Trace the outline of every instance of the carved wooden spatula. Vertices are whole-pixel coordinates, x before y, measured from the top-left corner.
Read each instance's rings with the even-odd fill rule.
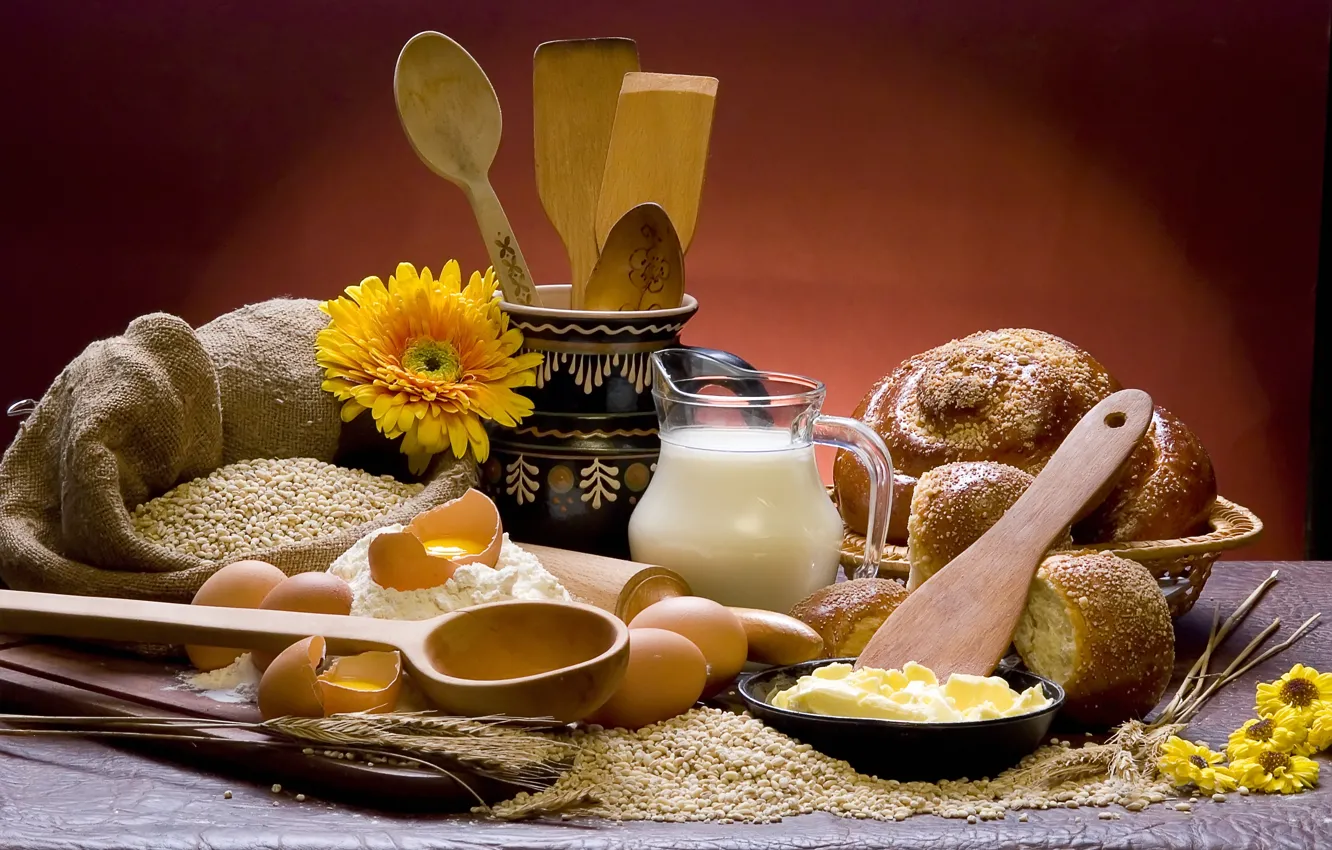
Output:
[[[900,668],[910,660],[931,668],[941,681],[954,672],[989,676],[1006,651],[1026,603],[1030,583],[1047,549],[1090,502],[1104,495],[1150,423],[1153,407],[1149,395],[1139,390],[1122,390],[1101,401],[1075,426],[1028,489],[989,531],[907,597],[879,628],[856,661],[855,667]]]

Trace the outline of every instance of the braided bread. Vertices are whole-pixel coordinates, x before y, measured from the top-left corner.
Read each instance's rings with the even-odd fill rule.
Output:
[[[853,414],[873,428],[885,441],[901,480],[896,483],[888,539],[900,543],[906,539],[911,491],[920,475],[942,464],[961,461],[997,461],[1031,473],[1038,472],[1074,425],[1096,404],[1120,386],[1088,353],[1054,335],[1030,329],[1007,329],[976,333],[912,357],[872,388]],[[842,451],[837,458],[834,470],[836,498],[847,526],[863,535],[868,521],[868,477],[854,457]]]

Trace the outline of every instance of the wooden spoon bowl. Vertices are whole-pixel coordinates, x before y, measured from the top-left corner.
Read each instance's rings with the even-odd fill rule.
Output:
[[[564,723],[584,718],[608,699],[622,679],[628,659],[628,628],[613,614],[585,604],[519,600],[484,604],[418,622],[256,609],[240,609],[0,590],[0,630],[10,633],[138,642],[232,646],[276,652],[313,634],[325,637],[330,655],[345,655],[374,650],[398,650],[418,687],[440,710],[463,716],[504,715],[522,717],[551,717]]]

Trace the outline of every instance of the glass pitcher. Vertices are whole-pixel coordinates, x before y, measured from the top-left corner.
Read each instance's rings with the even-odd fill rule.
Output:
[[[629,522],[629,543],[634,560],[668,567],[686,578],[695,593],[728,605],[781,611],[836,580],[843,524],[819,476],[813,446],[816,441],[851,451],[868,470],[870,485],[869,518],[864,559],[854,577],[876,576],[886,535],[892,490],[892,466],[885,444],[871,428],[853,419],[820,415],[826,391],[822,383],[804,377],[745,369],[688,349],[666,349],[652,354],[654,400],[660,424],[661,449],[657,469]]]

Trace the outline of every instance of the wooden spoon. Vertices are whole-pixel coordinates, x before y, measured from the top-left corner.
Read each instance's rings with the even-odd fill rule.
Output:
[[[402,126],[416,154],[432,171],[461,187],[471,204],[506,301],[527,305],[540,304],[526,261],[487,175],[500,143],[502,125],[501,112],[493,87],[477,62],[457,43],[438,32],[421,32],[408,41],[398,57],[394,80],[395,98]]]
[[[656,203],[642,203],[626,212],[611,230],[586,286],[583,309],[598,311],[652,310],[679,307],[684,293],[684,256],[678,237],[665,210]]]
[[[655,202],[667,210],[683,251],[687,251],[694,235],[703,183],[718,81],[711,77],[661,74],[639,72],[626,74],[621,88],[598,199],[596,226],[598,245],[603,251],[612,229],[629,210],[645,202]]]
[[[1152,400],[1141,390],[1122,390],[1101,401],[1075,426],[1024,494],[982,537],[911,593],[880,627],[855,662],[855,667],[900,668],[910,660],[931,668],[941,681],[954,672],[989,676],[1008,647],[1024,608],[1031,581],[1046,551],[1089,502],[1104,494],[1151,422]]]
[[[607,700],[621,681],[628,659],[627,626],[612,614],[588,605],[535,601],[506,601],[475,606],[427,620],[405,621],[256,609],[241,609],[0,590],[0,626],[4,632],[120,641],[231,646],[275,652],[314,634],[325,637],[330,654],[339,655],[396,648],[420,689],[439,709],[462,716],[503,715],[554,718],[565,723],[584,718]]]
[[[533,62],[534,147],[537,185],[544,210],[565,244],[571,267],[571,308],[583,310],[582,291],[599,255],[595,227],[597,202],[619,94],[625,74],[640,70],[636,42],[625,38],[590,38],[545,42],[536,49]]]

